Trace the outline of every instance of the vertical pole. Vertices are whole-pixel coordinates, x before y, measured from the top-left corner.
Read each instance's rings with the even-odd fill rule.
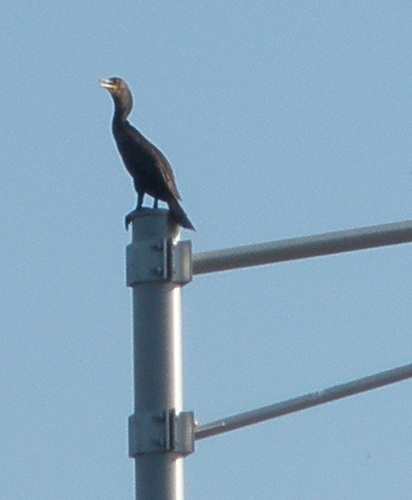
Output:
[[[129,455],[135,459],[135,474],[136,500],[184,500],[183,467],[183,456],[193,450],[179,451],[178,439],[177,435],[181,426],[176,416],[181,412],[183,403],[182,386],[182,336],[181,313],[181,287],[183,283],[173,281],[173,249],[179,238],[179,229],[170,218],[167,210],[142,210],[138,213],[133,221],[133,241],[127,248],[127,284],[133,288],[133,341],[134,363],[134,413],[129,420]]]

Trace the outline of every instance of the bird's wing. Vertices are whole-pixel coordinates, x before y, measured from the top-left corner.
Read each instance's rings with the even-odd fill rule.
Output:
[[[142,159],[142,164],[136,167],[139,169],[145,166],[149,167],[145,171],[145,175],[152,178],[155,183],[163,184],[173,197],[178,200],[182,200],[178,190],[172,167],[163,153],[153,144],[140,133],[136,128],[129,124],[128,131],[128,136],[130,141],[129,146],[132,149],[136,149],[136,153],[130,155]]]

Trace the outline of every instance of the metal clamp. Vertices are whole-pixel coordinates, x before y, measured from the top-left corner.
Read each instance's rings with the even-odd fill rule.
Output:
[[[182,412],[176,413],[176,409],[171,409],[159,414],[155,414],[146,412],[139,412],[129,417],[129,455],[132,459],[139,455],[150,453],[171,452],[184,456],[194,452],[194,431],[195,425],[193,412]]]
[[[192,258],[191,241],[175,241],[171,240],[159,240],[158,242],[148,241],[142,241],[138,243],[131,243],[126,248],[126,285],[132,287],[139,283],[168,281],[183,285],[189,283],[192,279],[193,274],[192,269]]]

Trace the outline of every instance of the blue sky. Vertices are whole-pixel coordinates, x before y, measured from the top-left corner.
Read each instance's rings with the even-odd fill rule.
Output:
[[[131,238],[123,229],[123,217],[136,204],[131,182],[120,161],[110,133],[112,99],[97,85],[100,77],[121,76],[129,82],[136,104],[130,120],[167,155],[175,170],[184,206],[199,231],[182,234],[200,251],[409,219],[412,213],[412,29],[412,6],[405,2],[287,2],[100,2],[88,0],[81,3],[27,1],[3,3],[1,9],[2,141],[0,252],[0,308],[1,466],[0,497],[6,499],[105,500],[133,498],[133,463],[127,456],[127,417],[132,411],[131,334],[131,297],[124,285],[124,248]],[[411,362],[411,248],[407,245],[200,277],[184,289],[184,355],[185,405],[202,423]],[[186,459],[186,495],[188,499],[382,499],[409,499],[412,487],[410,382],[406,382],[197,443],[196,453]]]

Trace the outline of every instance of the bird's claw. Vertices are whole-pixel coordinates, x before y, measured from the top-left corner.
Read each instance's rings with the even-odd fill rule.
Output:
[[[129,227],[129,226],[140,211],[145,210],[146,209],[141,206],[139,206],[137,207],[125,216],[125,228],[127,232]]]
[[[133,212],[128,213],[125,217],[125,228],[127,232],[130,224],[133,220],[136,214],[136,210],[131,211]]]

